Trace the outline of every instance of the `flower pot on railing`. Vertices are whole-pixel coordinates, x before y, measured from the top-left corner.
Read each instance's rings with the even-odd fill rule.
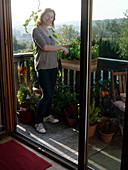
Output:
[[[80,71],[80,61],[78,60],[69,60],[61,59],[61,66],[63,69],[67,69],[76,71]],[[95,72],[97,70],[98,58],[96,59],[92,59],[91,62],[91,72]]]
[[[76,71],[80,71],[80,61],[78,60],[69,60],[61,59],[61,66],[63,69],[67,69]]]
[[[98,59],[99,58],[94,58],[96,59],[91,59],[91,72],[93,72],[97,71]]]

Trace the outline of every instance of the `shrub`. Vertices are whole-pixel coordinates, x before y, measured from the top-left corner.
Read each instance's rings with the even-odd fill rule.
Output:
[[[29,88],[22,85],[21,85],[17,93],[17,98],[19,103],[21,103],[27,100],[27,96],[29,95],[29,97],[31,93]]]

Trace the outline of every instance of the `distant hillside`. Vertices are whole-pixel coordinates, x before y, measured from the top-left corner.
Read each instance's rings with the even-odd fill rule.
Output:
[[[80,21],[67,21],[69,22],[64,22],[56,23],[57,26],[61,26],[67,24],[65,25],[69,25],[80,26]]]
[[[24,22],[22,21],[23,22],[17,21],[19,22],[14,22],[12,23],[13,29],[13,36],[14,34],[17,38],[21,38],[22,35],[25,34],[25,31],[23,26]],[[55,29],[57,30],[64,25],[72,25],[74,26],[76,30],[80,31],[80,26],[81,22],[79,21],[67,21],[69,22],[64,22],[56,23],[55,25]],[[93,20],[92,22],[92,26],[93,26],[95,25],[97,21],[104,22],[108,20],[110,21],[115,20],[119,23],[121,23],[123,20],[123,18],[118,18],[120,19],[113,19],[99,20]],[[33,24],[31,23],[28,27],[28,31],[30,34],[33,27]]]
[[[97,21],[99,21],[103,23],[103,22],[116,20],[117,23],[122,23],[122,22],[124,18],[119,18],[117,19],[110,19],[98,20],[93,20],[92,22],[92,26],[94,26],[95,25]]]

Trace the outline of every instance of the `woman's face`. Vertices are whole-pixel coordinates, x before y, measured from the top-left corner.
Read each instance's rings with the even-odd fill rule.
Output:
[[[54,17],[55,17],[53,12],[49,12],[45,14],[42,19],[43,23],[44,24],[48,26],[52,25],[53,19],[54,21]]]

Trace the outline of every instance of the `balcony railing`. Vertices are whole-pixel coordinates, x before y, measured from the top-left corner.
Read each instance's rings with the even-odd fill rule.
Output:
[[[101,79],[104,80],[104,79],[109,80],[107,79],[111,80],[111,71],[127,71],[128,69],[128,61],[124,60],[120,60],[105,58],[100,58],[99,56],[98,63],[98,67],[97,71],[93,72],[91,72],[91,86],[97,81]],[[33,57],[32,53],[29,53],[25,54],[14,54],[14,60],[15,78],[15,82],[16,92],[18,89],[20,83],[20,85],[22,84],[29,87],[31,90],[32,88],[32,77],[29,65],[30,61]],[[64,83],[69,85],[72,87],[72,91],[74,91],[77,93],[79,93],[80,89],[80,71],[76,69],[75,70],[71,69],[64,69],[60,67],[60,60],[59,63],[59,67],[61,71],[62,75],[62,79],[61,79]],[[18,73],[18,68],[24,68],[22,67],[26,66],[28,70],[24,76],[20,75],[19,71]]]
[[[30,73],[30,69],[29,65],[30,61],[33,57],[32,53],[27,53],[23,54],[25,53],[21,54],[22,53],[18,54],[14,54],[14,69],[15,79],[15,83],[16,93],[18,89],[21,84],[25,86],[28,86],[31,90],[32,88],[32,81],[30,77],[31,77]],[[25,75],[23,77],[20,73],[19,68],[23,68],[25,66],[27,67],[27,71]]]

